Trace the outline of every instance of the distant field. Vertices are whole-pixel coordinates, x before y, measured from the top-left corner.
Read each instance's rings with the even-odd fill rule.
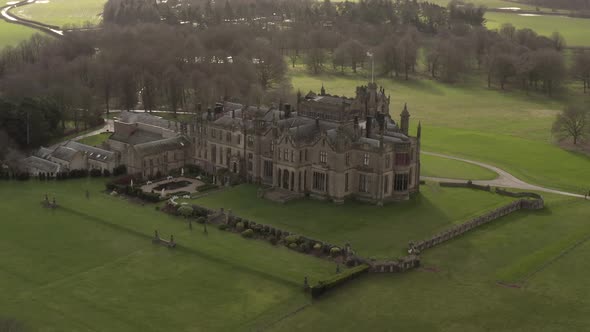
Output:
[[[590,38],[588,33],[590,30],[590,19],[576,18],[572,18],[565,16],[521,16],[516,14],[489,12],[485,16],[487,20],[486,26],[490,29],[494,29],[498,28],[504,23],[510,23],[519,28],[529,28],[541,35],[549,36],[555,31],[560,32],[565,38],[569,46],[590,46]]]
[[[144,206],[104,194],[102,180],[71,180],[63,182],[48,181],[44,183],[33,180],[28,182],[0,182],[0,207],[3,216],[0,220],[0,290],[0,318],[11,317],[23,322],[32,331],[217,331],[256,330],[281,315],[309,302],[302,290],[304,277],[308,275],[311,283],[335,273],[335,266],[327,261],[293,252],[283,247],[272,248],[269,243],[245,239],[209,226],[209,235],[204,235],[199,224],[191,232],[183,220],[155,211],[153,205]],[[173,250],[151,244],[151,238],[156,228],[164,238],[173,235],[180,246]],[[39,206],[45,194],[56,198],[60,208],[53,211]],[[90,199],[85,198],[85,190],[90,190]]]
[[[517,7],[523,10],[534,10],[536,6],[526,5],[528,4],[519,3],[511,1],[495,0],[467,0],[464,2],[472,3],[476,5],[483,5],[489,8],[510,8]],[[449,4],[450,0],[432,0],[431,2],[445,7]]]
[[[214,194],[195,200],[197,204],[213,208],[230,208],[234,214],[263,223],[273,225],[299,234],[329,241],[342,246],[348,241],[360,255],[372,257],[385,258],[399,257],[405,254],[408,241],[425,238],[459,222],[512,201],[512,199],[485,192],[466,189],[442,188],[435,184],[430,183],[421,187],[421,193],[409,201],[389,204],[382,207],[352,202],[341,205],[312,200],[303,200],[282,204],[271,202],[256,196],[257,187],[249,185],[242,185],[225,192]]]
[[[35,20],[40,22],[53,25],[62,26],[69,24],[82,25],[86,22],[97,24],[101,21],[101,14],[106,0],[48,0],[48,3],[40,2],[20,7],[12,11],[17,15],[27,19]]]
[[[3,20],[0,20],[0,50],[7,46],[14,46],[23,40],[27,39],[31,36],[36,33],[41,33],[36,30],[20,25],[9,23]]]

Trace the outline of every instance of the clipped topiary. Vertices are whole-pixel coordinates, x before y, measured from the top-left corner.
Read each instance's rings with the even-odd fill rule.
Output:
[[[254,234],[254,231],[251,229],[247,229],[245,230],[240,234],[244,237],[247,238],[252,238]]]
[[[238,222],[236,225],[236,229],[241,232],[242,231],[243,231],[245,227],[243,222]]]
[[[322,249],[322,245],[319,243],[315,243],[313,247],[313,249],[317,250],[321,250]]]
[[[298,247],[297,243],[291,243],[287,246],[291,249],[295,249],[294,250],[298,249],[299,245]]]
[[[336,257],[340,255],[341,253],[341,249],[337,247],[332,247],[330,250],[330,254],[332,257]]]

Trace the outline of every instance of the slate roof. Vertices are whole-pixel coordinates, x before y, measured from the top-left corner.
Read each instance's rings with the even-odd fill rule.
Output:
[[[25,167],[32,168],[36,169],[42,172],[55,173],[59,171],[60,165],[54,162],[34,156],[31,156],[26,158],[22,161]]]
[[[118,141],[132,145],[142,144],[160,140],[163,138],[161,134],[151,132],[137,128],[129,134],[121,132],[116,132],[109,138],[112,140]]]
[[[51,154],[52,157],[60,159],[69,162],[71,162],[75,156],[78,151],[68,147],[62,146],[58,146]]]
[[[175,137],[169,138],[136,145],[135,150],[139,153],[143,155],[150,155],[163,152],[172,150],[181,149],[189,145],[189,140],[183,136],[179,136]]]
[[[78,151],[82,151],[89,159],[95,160],[103,162],[109,162],[113,160],[115,156],[114,152],[94,147],[74,141],[68,141],[64,146],[71,148]]]
[[[44,158],[49,155],[52,151],[51,149],[44,147],[40,147],[35,154],[35,156],[42,158]]]
[[[119,114],[119,120],[128,123],[142,123],[152,125],[157,127],[164,128],[171,130],[176,130],[177,124],[179,128],[179,125],[176,121],[163,119],[163,118],[158,116],[147,113],[136,113],[124,111]]]

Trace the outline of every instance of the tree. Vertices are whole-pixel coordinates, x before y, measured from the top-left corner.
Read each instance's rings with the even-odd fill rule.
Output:
[[[552,33],[551,39],[553,46],[556,51],[560,51],[564,50],[566,46],[566,42],[564,37],[558,32],[556,31]]]
[[[588,107],[576,105],[577,106],[571,105],[565,108],[560,114],[558,114],[552,128],[552,133],[561,139],[572,138],[574,146],[582,138],[588,135],[588,121],[590,117],[590,113]]]
[[[193,207],[189,205],[182,205],[182,206],[178,208],[178,210],[179,214],[180,214],[186,218],[190,217],[193,213]]]
[[[326,54],[324,50],[320,48],[314,48],[309,50],[305,59],[306,61],[306,65],[311,72],[315,74],[319,74],[323,71],[325,60],[326,62]]]
[[[576,55],[574,61],[573,71],[574,77],[582,81],[583,85],[583,90],[585,94],[590,87],[590,52],[581,52]]]

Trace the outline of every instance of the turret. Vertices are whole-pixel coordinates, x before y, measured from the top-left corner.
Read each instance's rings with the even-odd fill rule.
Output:
[[[324,96],[326,95],[326,91],[323,84],[322,85],[320,92],[320,96]]]
[[[400,113],[401,119],[400,124],[401,124],[400,128],[403,134],[408,135],[409,129],[409,122],[410,114],[407,108],[407,104],[404,104],[404,108],[401,114]]]

